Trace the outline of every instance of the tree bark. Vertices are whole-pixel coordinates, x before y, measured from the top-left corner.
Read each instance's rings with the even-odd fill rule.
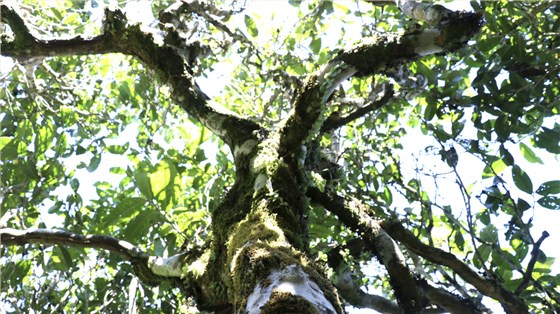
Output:
[[[236,168],[236,180],[221,204],[212,212],[212,244],[209,250],[196,261],[188,261],[203,267],[189,268],[181,274],[193,289],[201,309],[220,311],[277,313],[288,311],[300,313],[343,313],[341,300],[320,266],[308,259],[307,226],[306,217],[309,205],[306,194],[310,185],[304,165],[312,140],[318,135],[325,120],[324,114],[328,98],[344,80],[354,75],[363,76],[375,74],[380,70],[411,61],[425,55],[445,52],[459,48],[481,28],[482,16],[475,14],[427,14],[435,28],[407,34],[385,36],[368,41],[352,49],[342,51],[317,73],[310,75],[300,90],[294,95],[293,110],[275,129],[266,129],[257,123],[228,111],[211,101],[198,87],[191,72],[190,64],[198,48],[193,45],[179,45],[166,39],[162,45],[156,43],[153,34],[145,32],[137,25],[129,25],[120,10],[106,10],[104,33],[90,39],[41,39],[31,33],[15,7],[3,4],[1,8],[2,18],[13,30],[16,38],[12,41],[3,41],[2,54],[21,61],[29,58],[118,52],[136,57],[155,72],[158,79],[172,88],[174,101],[192,117],[223,139],[232,151]],[[395,243],[378,223],[370,218],[343,206],[339,215],[345,224],[360,228],[362,237],[372,246],[387,268],[400,305],[405,312],[419,312],[427,305],[426,292],[416,283]],[[179,14],[197,7],[183,1],[165,14]],[[444,15],[446,23],[440,23]]]

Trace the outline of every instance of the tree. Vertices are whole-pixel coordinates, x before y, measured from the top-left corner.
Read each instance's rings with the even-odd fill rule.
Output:
[[[2,55],[15,62],[1,83],[1,212],[0,231],[2,270],[1,300],[6,311],[161,312],[196,311],[265,313],[342,313],[345,305],[371,308],[386,313],[447,312],[481,313],[497,302],[507,313],[550,312],[560,310],[559,277],[551,272],[552,259],[540,249],[549,233],[535,234],[534,221],[559,209],[560,180],[539,179],[524,166],[558,158],[560,137],[559,110],[558,28],[560,5],[550,2],[472,2],[476,12],[456,12],[437,5],[407,1],[329,2],[291,2],[298,19],[285,23],[266,23],[237,2],[216,3],[196,1],[152,3],[156,21],[136,21],[121,8],[104,7],[96,0],[42,5],[2,3]],[[411,133],[424,149],[416,152],[403,145]]]

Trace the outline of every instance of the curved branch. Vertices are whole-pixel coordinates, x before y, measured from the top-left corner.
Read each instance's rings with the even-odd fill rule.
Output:
[[[34,229],[20,230],[9,228],[0,228],[0,244],[10,246],[31,244],[72,246],[82,248],[104,249],[116,254],[122,258],[131,262],[137,276],[145,283],[149,285],[158,285],[169,277],[180,277],[184,254],[180,254],[167,258],[161,258],[147,254],[130,243],[110,236],[102,235],[84,235],[62,230],[40,229]]]
[[[366,105],[358,109],[343,117],[334,118],[330,116],[326,119],[321,128],[321,134],[337,128],[343,126],[380,108],[387,104],[392,98],[394,94],[392,88],[385,92],[382,98],[376,101],[370,102]]]
[[[334,274],[333,282],[338,291],[344,299],[352,306],[362,308],[370,308],[381,313],[398,314],[402,313],[402,311],[396,303],[383,297],[367,293],[361,290],[360,287],[353,279],[350,272],[346,271],[341,274]]]
[[[209,97],[200,90],[191,74],[190,64],[200,49],[200,45],[196,42],[179,49],[171,43],[157,44],[153,34],[143,31],[138,24],[129,25],[123,11],[105,9],[104,30],[102,34],[89,39],[85,39],[78,36],[70,39],[52,39],[47,40],[36,37],[31,33],[15,7],[2,4],[1,9],[2,21],[8,24],[16,36],[11,42],[2,37],[2,47],[1,54],[23,61],[30,58],[75,55],[104,54],[117,52],[136,57],[155,72],[161,80],[172,88],[172,94],[175,102],[180,106],[191,116],[224,140],[233,151],[249,140],[254,140],[255,136],[254,132],[262,129],[259,125],[209,101]]]
[[[343,198],[339,196],[326,194],[315,188],[309,188],[307,194],[311,200],[317,202],[337,216],[345,225],[358,232],[373,250],[383,264],[386,268],[389,274],[389,280],[402,307],[405,312],[417,312],[423,308],[426,303],[425,299],[417,285],[416,280],[412,275],[407,265],[401,252],[393,240],[381,227],[378,223],[366,214],[364,208],[358,201],[354,200],[347,201]]]
[[[454,14],[447,14],[445,20],[441,19],[437,28],[414,32],[402,35],[398,34],[392,34],[366,40],[360,45],[351,49],[342,51],[317,73],[309,77],[302,89],[297,92],[293,106],[293,109],[284,121],[282,128],[280,147],[282,147],[281,155],[293,154],[298,156],[301,149],[301,145],[317,132],[324,120],[323,114],[325,109],[327,100],[335,89],[346,79],[353,76],[367,76],[375,74],[386,68],[412,61],[423,56],[452,51],[464,46],[467,41],[480,30],[483,24],[483,18],[481,14],[475,13],[461,13],[451,12]]]
[[[347,241],[345,244],[337,246],[327,253],[327,260],[328,266],[335,270],[332,279],[333,283],[344,300],[354,307],[363,308],[370,308],[382,313],[402,313],[401,309],[397,303],[391,300],[375,295],[369,294],[361,290],[360,286],[354,278],[341,252],[343,250],[347,250],[355,259],[359,259],[362,252],[368,248],[367,243],[361,238],[356,238]]]
[[[454,12],[440,5],[436,4],[432,4],[413,1],[405,0],[395,0],[396,4],[403,13],[414,19],[418,20],[422,20],[427,22],[431,25],[436,25],[449,16]]]
[[[310,188],[307,194],[312,200],[320,204],[333,213],[347,226],[358,231],[364,240],[373,247],[374,253],[378,254],[379,245],[391,248],[391,245],[387,245],[388,241],[398,241],[405,245],[409,250],[437,264],[448,266],[462,276],[464,275],[444,261],[453,258],[458,263],[470,270],[467,266],[459,261],[451,254],[421,243],[415,236],[396,222],[391,223],[374,221],[367,213],[369,210],[357,200],[353,199],[346,200],[342,197],[337,195],[328,195],[315,188]],[[444,290],[433,287],[424,282],[413,277],[404,261],[399,262],[404,265],[399,269],[393,265],[388,266],[382,255],[380,258],[387,268],[393,287],[398,295],[397,289],[405,289],[409,294],[411,289],[419,295],[427,298],[433,303],[444,309],[461,313],[479,313],[484,312],[480,305],[473,301],[456,296]],[[473,272],[484,284],[486,289],[481,292],[500,301],[504,300],[503,296],[508,293],[510,297],[516,298],[501,286],[488,280],[484,279]],[[521,300],[515,298],[515,306],[503,307],[514,313],[524,313]],[[380,235],[388,239],[381,243],[372,243],[372,241],[380,241],[374,238]],[[410,242],[420,243],[422,248],[408,246]],[[431,252],[429,257],[437,255],[437,261],[427,257],[425,252]],[[407,232],[407,237],[405,242],[401,232]],[[394,250],[402,255],[393,242]],[[383,231],[378,231],[376,227],[381,227]],[[500,294],[495,294],[496,290],[500,290]],[[398,228],[398,235],[393,231]],[[401,282],[393,282],[398,278]],[[476,287],[480,289],[478,285],[472,284]],[[491,292],[487,287],[491,287]]]
[[[441,288],[437,288],[430,285],[426,282],[419,281],[419,284],[424,294],[429,300],[440,308],[446,310],[439,313],[451,313],[474,314],[490,313],[491,312],[480,303],[475,303],[447,291]]]
[[[391,35],[374,38],[352,49],[345,51],[341,51],[335,60],[339,60],[358,69],[357,76],[366,76],[371,75],[386,67],[390,67],[412,61],[420,57],[433,54],[450,52],[463,47],[470,38],[479,32],[484,22],[482,14],[476,13],[459,13],[453,12],[445,22],[440,23],[437,28],[417,31],[402,35]]]
[[[451,269],[467,282],[472,285],[485,295],[493,298],[499,301],[508,313],[528,313],[527,305],[519,298],[503,287],[496,281],[484,278],[458,259],[452,254],[425,244],[415,237],[411,232],[395,221],[386,221],[381,223],[382,228],[394,239],[405,245],[407,249],[424,258],[433,263],[449,267]]]

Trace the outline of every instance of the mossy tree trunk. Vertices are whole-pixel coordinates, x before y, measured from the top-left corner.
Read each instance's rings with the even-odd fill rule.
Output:
[[[104,33],[92,39],[40,39],[33,36],[15,8],[2,4],[2,17],[13,30],[15,39],[3,44],[2,54],[19,59],[42,56],[77,55],[118,52],[136,57],[152,70],[161,81],[171,87],[175,103],[185,109],[192,118],[197,120],[221,138],[232,150],[236,171],[235,183],[212,214],[212,243],[205,253],[191,257],[188,252],[167,263],[153,263],[148,257],[138,253],[122,255],[132,261],[148,267],[136,267],[138,273],[153,272],[152,276],[139,276],[154,285],[165,277],[183,277],[189,292],[193,293],[200,308],[217,311],[284,313],[342,313],[343,309],[338,294],[319,265],[314,264],[309,255],[308,228],[306,218],[310,200],[324,206],[338,216],[347,226],[356,231],[379,257],[387,269],[401,309],[405,312],[418,312],[434,303],[451,310],[454,306],[476,312],[476,308],[456,300],[450,295],[443,301],[428,298],[425,288],[411,274],[392,238],[376,223],[359,202],[345,202],[336,195],[327,196],[315,187],[308,168],[318,136],[326,126],[333,128],[359,116],[330,120],[326,123],[324,114],[328,100],[341,82],[353,76],[367,76],[404,64],[426,55],[451,51],[463,46],[482,26],[482,17],[474,13],[455,13],[438,6],[423,5],[405,1],[398,1],[403,11],[413,17],[427,20],[433,28],[409,33],[380,37],[348,50],[342,50],[324,67],[308,77],[303,86],[293,96],[293,111],[274,128],[268,128],[224,109],[212,102],[197,86],[190,67],[200,46],[171,40],[169,35],[162,45],[156,43],[152,34],[145,32],[137,25],[129,25],[121,11],[106,10]],[[37,242],[88,246],[88,242],[56,240],[46,233],[32,241],[30,235],[4,231],[2,243],[15,244]],[[160,16],[173,20],[181,12],[194,8],[184,4],[173,6]],[[520,305],[507,294],[500,297],[514,306]],[[106,248],[130,252],[117,244],[110,244]]]

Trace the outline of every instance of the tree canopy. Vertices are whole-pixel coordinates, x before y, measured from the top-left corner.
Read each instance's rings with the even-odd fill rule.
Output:
[[[167,1],[115,1],[114,6],[98,0],[1,2],[0,161],[0,305],[5,312],[191,312],[342,313],[347,305],[391,314],[428,312],[480,313],[501,309],[507,313],[560,312],[560,275],[554,261],[560,234],[553,223],[560,220],[560,65],[560,4],[555,2],[471,1],[473,12],[457,11],[438,5],[408,1]]]

